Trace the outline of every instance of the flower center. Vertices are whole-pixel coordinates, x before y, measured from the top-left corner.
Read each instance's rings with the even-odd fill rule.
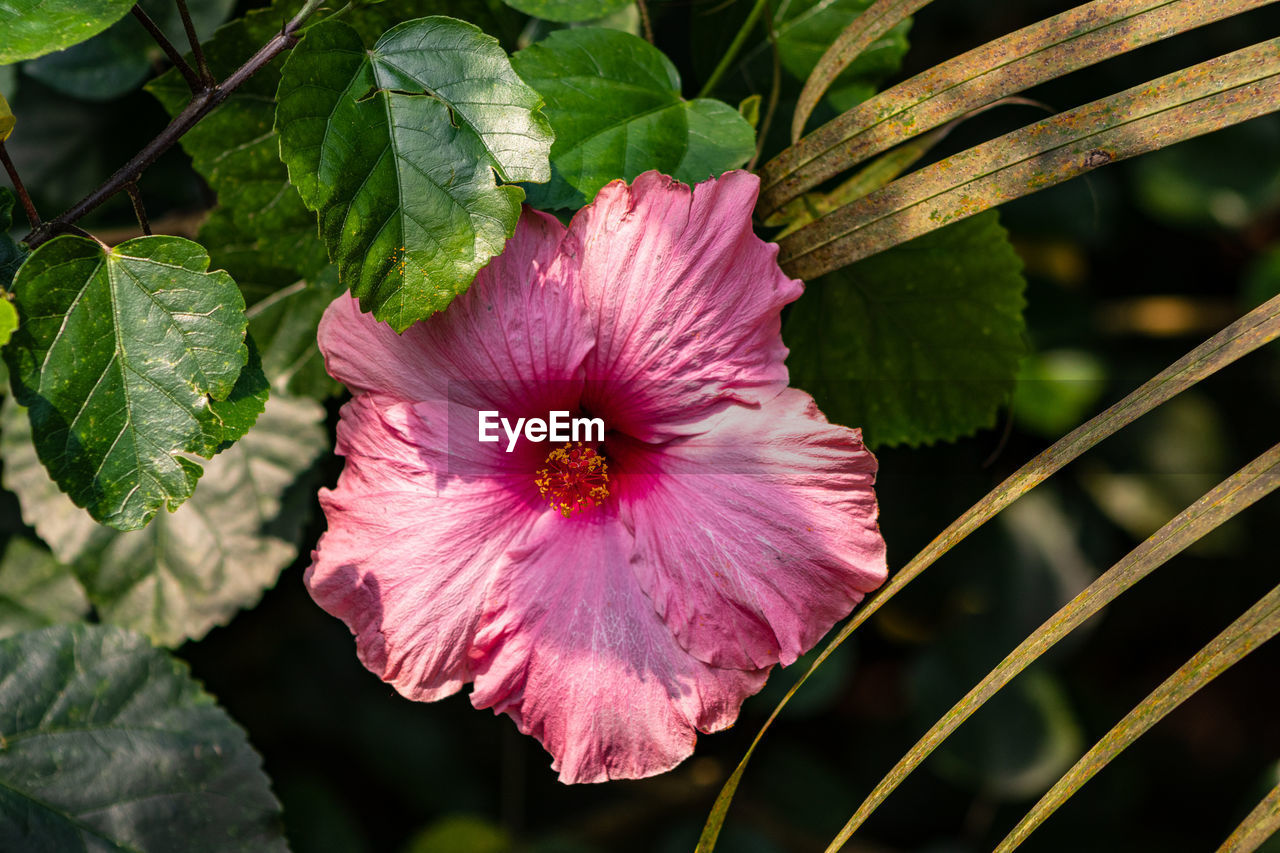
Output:
[[[552,451],[547,457],[535,480],[542,497],[550,500],[550,505],[567,518],[576,510],[586,510],[603,501],[609,494],[607,464],[605,458],[593,449],[580,443],[567,443],[562,447]]]

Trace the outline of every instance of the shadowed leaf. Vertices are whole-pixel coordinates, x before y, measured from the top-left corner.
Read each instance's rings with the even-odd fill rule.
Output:
[[[172,645],[202,636],[215,625],[225,624],[239,609],[253,605],[298,553],[298,540],[307,518],[307,506],[289,499],[293,485],[327,447],[323,409],[314,401],[275,396],[248,435],[208,463],[196,494],[174,513],[161,514],[143,531],[117,532],[96,524],[56,489],[34,458],[27,419],[11,399],[4,402],[0,439],[5,485],[18,495],[24,517],[51,546],[60,561],[73,565],[102,619],[146,634],[159,644]]]
[[[64,853],[69,850],[222,852],[229,850],[282,853],[287,850],[280,820],[280,809],[245,734],[191,677],[186,665],[153,648],[144,637],[113,627],[78,625],[52,627],[0,640],[0,765],[0,849],[30,853]]]

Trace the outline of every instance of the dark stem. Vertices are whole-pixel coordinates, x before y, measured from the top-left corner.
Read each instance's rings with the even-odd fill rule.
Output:
[[[216,84],[205,57],[196,31],[185,0],[176,0],[176,4],[188,38],[201,80],[206,88],[211,88]]]
[[[753,171],[762,154],[771,125],[774,118],[779,99],[781,83],[781,61],[774,24],[772,5],[766,0],[764,22],[772,53],[772,79],[770,92],[765,112],[757,130],[757,143],[755,153],[746,167],[747,171]]]
[[[297,32],[305,21],[321,4],[324,0],[307,0],[302,10],[283,26],[282,30],[216,88],[198,92],[183,110],[164,130],[102,184],[70,209],[54,219],[35,226],[24,242],[33,250],[56,234],[61,232],[125,188],[128,184],[136,182],[141,173],[205,116],[223,102],[250,77],[282,52],[293,47],[298,41]]]
[[[17,195],[21,202],[32,229],[36,229],[40,224],[40,219],[32,201],[20,178],[18,173],[7,152],[4,142],[0,140],[0,159],[13,185]]]
[[[635,3],[638,11],[644,37],[650,44],[654,44],[654,36],[647,6],[646,0],[636,0]]]
[[[130,182],[124,187],[131,199],[136,217],[142,229],[145,236],[152,236],[152,231],[145,210],[141,196],[136,182]]]
[[[199,93],[204,87],[194,71],[181,54],[168,39],[162,31],[140,6],[135,4],[131,11],[166,54],[174,66],[182,75],[193,93]]]

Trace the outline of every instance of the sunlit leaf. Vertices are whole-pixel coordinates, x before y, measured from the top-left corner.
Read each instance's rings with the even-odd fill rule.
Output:
[[[34,461],[28,424],[11,400],[5,403],[0,440],[6,486],[17,494],[26,518],[62,561],[72,564],[103,620],[145,633],[159,644],[171,645],[202,636],[213,626],[226,623],[239,609],[253,605],[297,554],[301,529],[306,520],[306,506],[290,499],[290,489],[327,446],[323,409],[313,401],[274,396],[252,432],[208,463],[196,494],[174,513],[158,515],[144,531],[118,532],[97,525],[57,490]]]
[[[76,625],[26,632],[0,641],[0,766],[0,849],[33,853],[64,853],[69,850],[138,851],[182,850],[188,853],[221,853],[225,851],[286,851],[278,805],[245,734],[190,676],[186,666],[151,646],[144,637],[111,627]]]
[[[10,0],[0,6],[0,31],[5,34],[0,44],[0,65],[36,57],[65,48],[93,37],[127,14],[135,0],[102,0],[89,4],[76,0]]]
[[[543,181],[549,177],[550,128],[538,110],[542,100],[516,76],[498,42],[472,25],[441,16],[406,22],[386,32],[369,51],[354,29],[329,20],[312,28],[286,61],[279,90],[276,126],[292,184],[320,218],[321,232],[346,284],[365,309],[400,331],[446,306],[503,247],[518,220],[522,190],[496,181]]]
[[[1280,587],[1276,587],[1233,623],[1144,699],[1080,759],[1032,808],[996,849],[996,853],[1014,850],[1047,818],[1112,759],[1184,701],[1260,645],[1280,633]]]
[[[0,561],[0,638],[53,624],[79,621],[88,613],[90,605],[83,588],[69,567],[59,563],[49,551],[26,538],[11,537]]]
[[[1091,2],[1024,28],[932,68],[864,102],[805,137],[762,168],[761,212],[769,213],[792,198],[876,154],[971,111],[1028,88],[1168,36],[1244,11],[1256,5],[1256,0],[1231,0],[1209,3],[1192,0],[1137,0],[1125,3]]]
[[[106,249],[94,240],[65,235],[41,245],[20,268],[13,290],[23,322],[4,352],[18,398],[29,410],[41,459],[61,489],[102,522],[124,530],[142,527],[162,505],[173,510],[191,495],[202,469],[184,454],[211,457],[224,442],[235,439],[248,423],[238,418],[229,430],[210,403],[230,397],[248,358],[242,297],[226,272],[207,272],[209,258],[198,244],[176,237],[143,237]]]
[[[1045,120],[927,166],[803,228],[781,241],[780,263],[792,276],[811,278],[996,205],[1086,173],[1098,167],[1280,109],[1280,37],[1230,54]]]
[[[530,202],[547,209],[581,206],[611,179],[631,179],[654,168],[687,183],[695,183],[746,163],[754,151],[755,137],[749,123],[729,105],[712,99],[683,100],[679,73],[668,58],[641,38],[612,29],[580,28],[555,31],[545,40],[520,51],[511,59],[517,72],[546,99],[545,112],[557,137],[550,154],[556,175],[545,190],[531,190]]]
[[[841,644],[907,585],[963,539],[1071,461],[1149,411],[1246,354],[1280,337],[1280,296],[1254,310],[1170,366],[1129,395],[1065,437],[1027,463],[942,531],[934,540],[892,576],[882,589],[864,601],[777,705],[722,788],[708,816],[697,847],[698,853],[710,853],[714,848],[743,775],[762,738],[797,691]]]
[[[813,394],[824,412],[834,421],[863,428],[869,445],[917,444],[956,438],[994,424],[997,411],[1007,401],[1024,350],[1022,264],[993,213],[943,229],[808,283],[804,296],[792,307],[784,332],[793,383]]]

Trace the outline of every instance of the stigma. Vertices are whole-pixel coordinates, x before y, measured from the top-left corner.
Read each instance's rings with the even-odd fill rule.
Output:
[[[543,498],[549,500],[551,506],[567,519],[574,511],[591,509],[609,496],[609,479],[606,459],[594,449],[579,442],[566,444],[548,454],[543,468],[539,470],[535,482]]]

